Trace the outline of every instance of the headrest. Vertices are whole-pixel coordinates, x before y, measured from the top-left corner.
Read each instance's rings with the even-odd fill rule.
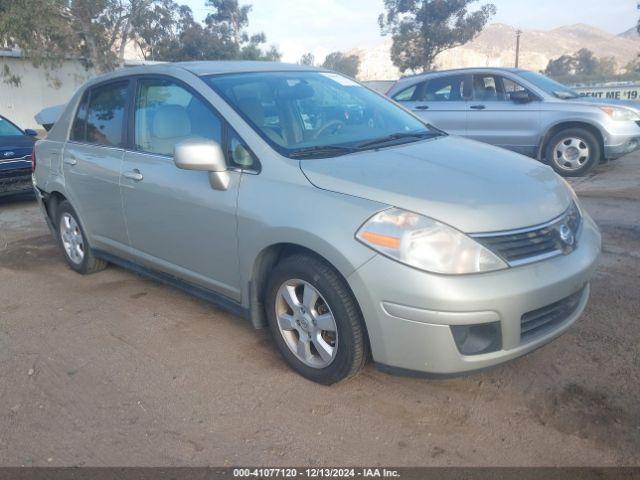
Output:
[[[153,126],[152,131],[154,137],[164,139],[180,137],[188,137],[191,133],[191,122],[188,113],[184,107],[177,105],[166,105],[158,108],[153,119]]]

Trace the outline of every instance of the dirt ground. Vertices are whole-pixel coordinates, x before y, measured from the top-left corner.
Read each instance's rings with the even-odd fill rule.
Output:
[[[86,278],[68,270],[34,202],[26,200],[0,201],[0,466],[54,466],[316,465],[404,466],[475,465],[526,466],[640,465],[640,154],[602,166],[591,177],[573,182],[604,235],[603,263],[593,282],[592,298],[585,314],[567,334],[533,354],[488,371],[455,380],[425,380],[388,376],[369,366],[357,379],[329,388],[312,384],[292,372],[277,354],[266,332],[255,332],[248,323],[185,294],[115,267]]]

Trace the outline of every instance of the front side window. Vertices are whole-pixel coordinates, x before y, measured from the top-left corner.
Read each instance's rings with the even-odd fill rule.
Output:
[[[124,142],[124,122],[128,100],[129,80],[99,86],[91,89],[87,108],[86,121],[85,141],[92,144],[116,147],[122,146]]]
[[[473,96],[475,100],[482,101],[506,101],[502,85],[499,77],[492,75],[474,75],[473,80]]]
[[[241,114],[262,137],[284,155],[297,155],[303,151],[315,150],[323,152],[367,148],[371,141],[389,136],[401,136],[415,142],[423,135],[440,135],[436,131],[388,100],[342,75],[326,72],[303,72],[290,72],[247,73],[209,76],[204,78],[233,108]]]
[[[0,137],[9,136],[20,136],[25,135],[19,128],[9,121],[2,117],[0,117]]]
[[[173,155],[174,145],[188,139],[199,138],[213,140],[221,144],[222,138],[222,126],[220,118],[212,111],[210,107],[188,90],[169,79],[152,78],[139,80],[135,105],[135,117],[134,140],[136,149],[145,152],[162,155]]]

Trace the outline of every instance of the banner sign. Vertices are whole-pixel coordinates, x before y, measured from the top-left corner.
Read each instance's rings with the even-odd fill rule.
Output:
[[[632,84],[634,85],[614,86],[601,86],[579,87],[573,87],[574,90],[582,95],[601,99],[622,100],[640,101],[640,84]]]

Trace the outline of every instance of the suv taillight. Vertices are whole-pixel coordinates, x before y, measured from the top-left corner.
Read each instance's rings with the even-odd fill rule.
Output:
[[[35,173],[36,167],[36,161],[35,144],[32,150],[31,157],[32,174],[33,173]]]

